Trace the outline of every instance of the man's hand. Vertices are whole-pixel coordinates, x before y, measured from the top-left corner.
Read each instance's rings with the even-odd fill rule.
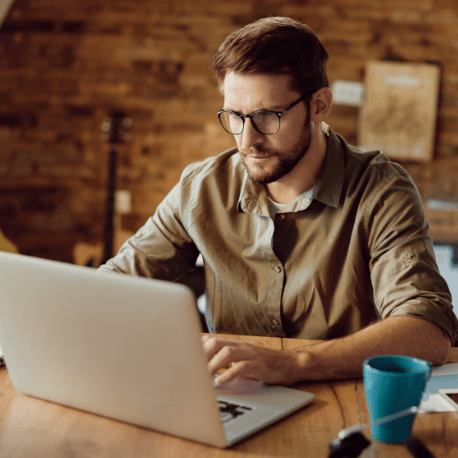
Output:
[[[226,370],[215,378],[215,384],[220,385],[237,377],[256,380],[269,384],[292,385],[300,380],[299,371],[299,353],[293,351],[275,350],[243,342],[209,336],[202,336],[202,343],[208,359],[208,366],[212,376],[222,369]]]

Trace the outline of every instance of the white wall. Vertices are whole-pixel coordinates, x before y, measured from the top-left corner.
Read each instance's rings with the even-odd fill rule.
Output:
[[[435,245],[434,250],[436,255],[436,259],[440,272],[447,282],[452,295],[452,302],[455,314],[458,316],[458,266],[454,266],[453,261],[454,254],[452,246],[442,245]]]

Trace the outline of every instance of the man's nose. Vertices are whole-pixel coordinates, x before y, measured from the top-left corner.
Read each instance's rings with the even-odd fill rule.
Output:
[[[241,146],[242,150],[247,150],[251,147],[261,145],[264,141],[264,135],[258,132],[253,126],[251,119],[247,118],[246,117],[245,122],[244,129],[241,135]]]

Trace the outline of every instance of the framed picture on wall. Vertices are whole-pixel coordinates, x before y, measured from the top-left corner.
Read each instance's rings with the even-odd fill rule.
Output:
[[[434,150],[438,101],[440,80],[440,69],[438,65],[419,63],[407,63],[383,61],[369,61],[366,66],[364,102],[360,114],[358,129],[358,143],[363,150],[381,150],[390,158],[401,161],[428,162],[433,158]]]

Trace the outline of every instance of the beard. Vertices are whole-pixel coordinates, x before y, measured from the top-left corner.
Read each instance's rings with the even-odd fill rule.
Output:
[[[311,143],[311,136],[310,117],[308,112],[304,128],[298,140],[288,152],[268,148],[260,149],[254,146],[249,149],[249,153],[240,151],[244,166],[251,180],[258,184],[265,185],[276,181],[290,173],[307,153]],[[261,159],[266,157],[271,164],[267,166],[261,164],[249,165],[246,159],[247,155],[251,155]]]

